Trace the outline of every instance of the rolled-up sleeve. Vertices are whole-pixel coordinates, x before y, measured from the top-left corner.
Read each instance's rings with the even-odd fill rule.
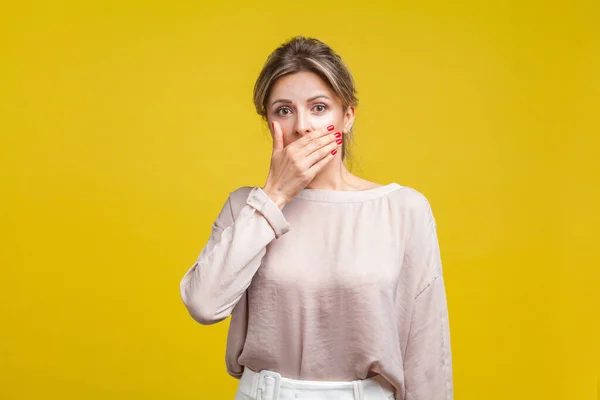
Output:
[[[180,295],[192,318],[204,325],[210,325],[221,321],[228,317],[251,283],[253,277],[257,271],[266,252],[267,245],[275,239],[280,237],[290,230],[290,225],[279,208],[260,187],[254,187],[247,196],[246,202],[237,215],[234,215],[230,196],[213,224],[211,234],[196,260],[188,269],[180,282]]]

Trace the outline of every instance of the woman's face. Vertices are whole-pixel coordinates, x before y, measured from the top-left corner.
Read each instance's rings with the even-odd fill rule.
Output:
[[[341,101],[330,88],[326,82],[313,72],[299,72],[280,77],[273,85],[266,105],[267,117],[269,124],[273,121],[277,121],[281,127],[283,134],[283,144],[286,146],[303,136],[313,131],[333,124],[336,131],[343,132],[352,126],[355,111],[354,107],[350,107],[346,110],[343,109]]]

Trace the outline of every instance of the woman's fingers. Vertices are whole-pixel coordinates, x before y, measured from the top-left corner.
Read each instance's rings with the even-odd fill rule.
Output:
[[[283,145],[283,134],[281,128],[281,127],[278,122],[274,121],[271,124],[272,131],[273,135],[273,153],[283,150],[284,146]]]
[[[329,139],[325,145],[321,146],[314,151],[306,157],[306,161],[308,166],[310,167],[319,162],[326,157],[335,155],[334,151],[343,143],[341,136],[337,139],[335,135],[333,135],[333,141]]]
[[[323,169],[335,156],[335,154],[330,151],[325,153],[327,154],[322,158],[320,159],[314,164],[309,168],[309,174],[314,177],[315,176],[319,173],[319,171]]]
[[[310,154],[315,149],[311,147],[314,141],[319,139],[322,137],[332,133],[336,128],[332,125],[328,125],[312,132],[295,141],[292,145],[301,152],[299,154]]]

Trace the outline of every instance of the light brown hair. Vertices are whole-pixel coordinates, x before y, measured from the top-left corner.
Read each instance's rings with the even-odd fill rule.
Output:
[[[349,107],[358,105],[357,93],[353,77],[339,55],[327,45],[318,39],[301,36],[295,36],[281,45],[269,55],[255,84],[253,98],[255,107],[258,114],[267,119],[266,103],[269,97],[271,89],[275,81],[282,76],[298,72],[312,72],[321,77],[341,100],[344,111]],[[345,135],[342,147],[342,160],[351,159],[349,148],[352,138],[352,130]]]

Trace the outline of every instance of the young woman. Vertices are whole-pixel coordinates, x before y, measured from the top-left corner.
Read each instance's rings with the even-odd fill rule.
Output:
[[[428,200],[417,190],[394,183],[381,185],[356,177],[344,166],[357,103],[353,78],[339,56],[322,41],[298,36],[278,47],[268,58],[254,88],[254,102],[258,113],[268,122],[274,142],[269,174],[263,187],[243,186],[230,193],[212,227],[212,233],[196,261],[180,282],[181,297],[193,319],[207,326],[231,317],[226,352],[227,373],[240,380],[235,400],[360,399],[453,400],[452,362],[447,305],[435,220]]]

